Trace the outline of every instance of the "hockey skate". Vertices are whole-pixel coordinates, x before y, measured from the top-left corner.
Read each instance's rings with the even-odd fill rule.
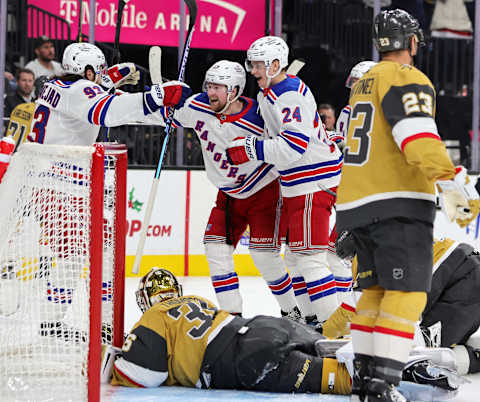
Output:
[[[367,388],[367,397],[366,401],[371,402],[408,402],[406,398],[400,393],[394,385],[390,384],[384,380],[376,378],[372,378],[368,383]]]
[[[323,334],[323,323],[325,322],[319,322],[316,316],[317,315],[311,315],[306,317],[305,318],[305,322],[308,326],[312,327],[315,331],[321,334]]]
[[[301,313],[298,307],[296,305],[292,310],[288,312],[282,311],[281,310],[281,314],[282,318],[286,318],[299,323],[304,324],[305,324],[305,321],[301,314]]]
[[[465,380],[452,370],[438,366],[434,364],[426,358],[419,357],[418,359],[408,362],[403,371],[402,380],[420,384],[429,385],[447,390],[448,391],[456,391]]]

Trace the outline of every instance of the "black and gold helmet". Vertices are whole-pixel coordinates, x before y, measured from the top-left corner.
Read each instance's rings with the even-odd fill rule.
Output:
[[[153,267],[140,281],[138,289],[136,292],[136,300],[138,305],[142,312],[144,312],[154,305],[160,302],[173,298],[181,297],[183,293],[182,287],[175,276],[169,271],[165,269],[157,267]]]
[[[393,10],[388,10],[380,12],[374,19],[372,34],[374,43],[379,53],[393,51],[410,48],[410,37],[415,36],[419,46],[424,46],[425,42],[424,35],[419,23],[414,17],[404,10],[398,9]]]

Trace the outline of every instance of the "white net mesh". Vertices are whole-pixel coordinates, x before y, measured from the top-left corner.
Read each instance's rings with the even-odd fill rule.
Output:
[[[87,400],[87,378],[90,312],[89,294],[90,256],[90,214],[91,168],[93,147],[73,147],[24,144],[14,156],[0,187],[0,334],[0,392],[2,401]],[[105,182],[102,300],[103,343],[111,343],[111,330],[113,323],[115,188],[115,156],[105,156]]]

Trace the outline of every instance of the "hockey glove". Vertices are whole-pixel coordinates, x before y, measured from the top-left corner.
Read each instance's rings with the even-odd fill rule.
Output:
[[[186,84],[182,82],[178,81],[170,81],[164,84],[163,83],[164,97],[164,106],[169,107],[173,107],[176,109],[180,109],[184,104],[186,100],[192,93],[191,88]]]
[[[238,165],[254,160],[263,159],[257,156],[262,152],[257,152],[262,145],[263,141],[257,141],[257,137],[250,135],[246,137],[237,137],[231,142],[226,150],[226,154],[229,164],[234,165]]]
[[[131,63],[120,63],[109,68],[105,74],[101,76],[101,85],[108,90],[114,87],[117,88],[124,85],[136,85],[140,78],[140,72],[136,68],[135,64]]]
[[[15,148],[15,142],[12,137],[3,137],[0,143],[0,183],[8,167],[10,162],[11,156]]]
[[[437,181],[437,186],[440,198],[440,204],[442,209],[450,221],[456,221],[459,226],[464,227],[474,219],[476,218],[480,210],[480,197],[468,175],[466,169],[461,165],[456,168],[456,177],[452,180],[443,180]]]

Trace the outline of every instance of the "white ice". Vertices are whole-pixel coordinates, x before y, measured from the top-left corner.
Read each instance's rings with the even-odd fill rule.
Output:
[[[151,389],[137,389],[121,387],[103,386],[102,391],[102,402],[136,401],[140,402],[165,401],[213,401],[222,400],[222,402],[244,400],[293,401],[309,401],[313,400],[342,402],[349,401],[349,397],[314,394],[282,394],[224,390],[200,390],[183,387],[162,387]],[[265,283],[260,277],[240,277],[240,290],[243,298],[244,316],[249,317],[261,314],[279,316],[280,312],[276,302]],[[216,303],[217,301],[209,277],[180,277],[179,279],[183,286],[185,296],[191,294],[200,295]],[[126,278],[126,291],[125,328],[126,332],[133,326],[140,316],[140,312],[137,307],[134,294],[138,283],[138,278]],[[480,402],[480,374],[466,376],[472,382],[461,386],[459,393],[453,400],[460,402]]]

